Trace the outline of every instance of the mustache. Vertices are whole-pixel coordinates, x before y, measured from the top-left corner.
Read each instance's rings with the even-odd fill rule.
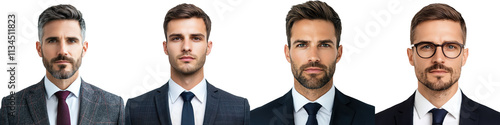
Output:
[[[72,57],[61,55],[63,54],[59,54],[58,56],[50,60],[51,63],[53,63],[60,60],[64,60],[70,62],[68,63],[73,63],[74,62]]]
[[[430,72],[431,70],[438,69],[443,69],[449,72],[453,72],[453,69],[449,67],[447,67],[442,64],[435,64],[425,69],[426,72]]]
[[[196,59],[199,58],[197,56],[192,54],[189,52],[183,52],[183,54],[176,56],[177,59],[182,57],[183,56],[190,56]]]
[[[327,66],[319,63],[317,62],[310,62],[306,64],[301,66],[300,68],[302,72],[304,70],[307,68],[312,67],[316,67],[320,68],[324,70],[327,69]]]

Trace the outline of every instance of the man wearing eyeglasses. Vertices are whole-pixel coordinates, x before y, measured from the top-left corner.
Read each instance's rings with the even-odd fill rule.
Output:
[[[468,55],[468,48],[464,48],[466,37],[466,27],[465,22],[460,13],[450,6],[445,4],[430,4],[419,11],[412,19],[410,38],[412,47],[407,49],[407,53],[410,64],[414,67],[418,82],[418,87],[416,92],[409,98],[403,102],[381,112],[376,114],[376,125],[409,125],[413,124],[418,125],[440,125],[444,124],[449,125],[469,125],[500,124],[500,113],[470,99],[462,93],[458,86],[458,81],[461,71],[461,67],[465,65]]]

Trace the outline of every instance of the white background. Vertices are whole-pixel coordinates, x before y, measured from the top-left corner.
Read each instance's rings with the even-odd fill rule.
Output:
[[[141,0],[113,2],[106,1],[30,0],[7,0],[0,3],[0,30],[0,57],[3,67],[7,68],[7,13],[12,12],[17,13],[17,44],[18,74],[17,79],[18,91],[39,82],[45,74],[45,69],[35,49],[35,43],[38,39],[37,32],[37,23],[39,14],[48,7],[62,3],[70,3],[82,12],[87,25],[87,33],[86,40],[90,43],[79,73],[85,81],[123,97],[124,101],[159,87],[169,80],[170,70],[168,58],[163,52],[162,43],[165,39],[162,26],[165,14],[171,8],[181,3],[193,3],[203,9],[212,18],[212,30],[210,38],[213,43],[213,49],[205,64],[205,76],[210,83],[233,94],[248,98],[252,110],[281,96],[290,90],[293,84],[293,78],[289,63],[285,60],[284,47],[286,43],[285,24],[285,17],[292,5],[303,3],[305,1],[293,0],[280,1],[260,0],[245,1],[241,0],[208,0],[204,1],[186,0],[177,0],[151,1]],[[338,64],[334,77],[334,85],[345,94],[376,106],[376,113],[405,100],[416,90],[417,82],[413,68],[408,61],[405,49],[410,46],[409,37],[410,22],[415,13],[428,4],[436,2],[447,3],[459,11],[465,19],[468,31],[466,48],[469,48],[469,58],[462,70],[459,86],[468,97],[500,112],[500,67],[499,63],[500,43],[498,36],[500,32],[499,2],[479,2],[447,0],[435,1],[394,0],[326,1],[340,16],[343,28],[341,42],[344,47],[344,55]],[[3,69],[0,73],[0,96],[5,97],[9,92],[8,86],[9,74]]]

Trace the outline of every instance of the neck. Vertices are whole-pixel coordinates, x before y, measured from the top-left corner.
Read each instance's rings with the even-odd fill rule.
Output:
[[[326,93],[332,88],[333,84],[333,79],[330,80],[327,84],[322,87],[318,89],[310,89],[306,88],[299,83],[295,78],[294,80],[294,88],[296,89],[298,93],[302,95],[310,101],[314,101],[316,100]]]
[[[458,90],[458,82],[453,85],[449,88],[445,90],[439,91],[435,91],[428,88],[426,86],[419,82],[418,86],[418,90],[423,96],[425,98],[435,106],[435,107],[440,108],[453,97],[453,96]]]
[[[203,80],[204,76],[203,71],[203,67],[199,70],[191,74],[184,74],[180,72],[175,70],[175,69],[171,67],[171,79],[175,82],[180,86],[187,90],[190,90],[197,85]]]
[[[66,79],[58,79],[54,77],[47,71],[46,70],[46,75],[49,80],[50,81],[56,85],[59,89],[64,90],[68,88],[77,78],[79,75],[79,71],[76,71],[70,78]]]

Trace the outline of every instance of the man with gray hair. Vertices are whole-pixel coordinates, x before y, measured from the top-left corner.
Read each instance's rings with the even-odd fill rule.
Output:
[[[40,14],[38,23],[39,39],[36,43],[36,47],[38,54],[42,59],[46,72],[45,77],[38,83],[22,90],[14,94],[3,98],[0,116],[0,124],[4,125],[23,124],[50,124],[54,125],[99,124],[124,124],[124,112],[123,101],[121,97],[105,91],[82,80],[79,74],[79,68],[88,47],[88,43],[84,40],[85,36],[85,22],[80,11],[71,5],[57,5],[48,8]]]

